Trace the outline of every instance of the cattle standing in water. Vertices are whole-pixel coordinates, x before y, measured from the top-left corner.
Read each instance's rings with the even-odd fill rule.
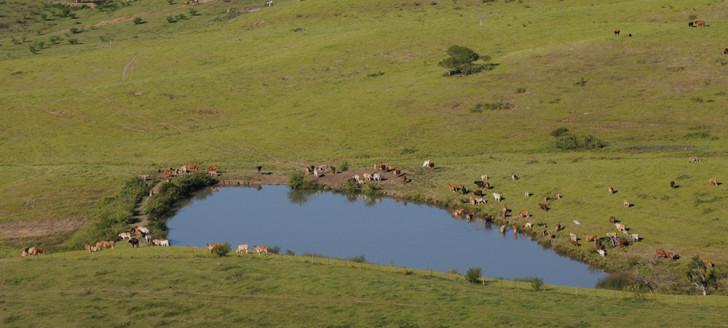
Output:
[[[134,248],[138,248],[139,246],[139,240],[136,238],[132,238],[127,242]]]

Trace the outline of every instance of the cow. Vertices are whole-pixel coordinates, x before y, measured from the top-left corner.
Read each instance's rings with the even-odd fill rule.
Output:
[[[118,234],[119,239],[126,240],[128,240],[132,238],[132,234],[129,232],[122,232]]]
[[[612,225],[613,224],[621,222],[615,217],[614,216],[610,216],[609,221]]]
[[[515,175],[517,174],[512,174],[511,177],[513,181],[515,181],[519,180],[519,176]]]
[[[706,22],[703,20],[696,20],[692,23],[694,23],[694,27],[704,27],[706,26]]]
[[[615,188],[610,186],[608,189],[609,194],[614,194],[618,191]]]
[[[500,202],[501,202],[503,198],[502,194],[498,193],[494,193],[496,192],[492,193],[492,195],[495,201]]]
[[[675,189],[679,187],[678,186],[675,181],[670,181],[670,183],[669,184],[671,189]]]
[[[527,199],[528,198],[533,194],[529,192],[527,190],[525,193],[524,191],[524,195]]]
[[[503,208],[502,206],[500,213],[503,218],[509,217],[508,216],[508,215],[510,211],[505,205]]]
[[[522,227],[525,229],[531,229],[533,228],[533,224],[531,222],[527,222],[522,225]]]
[[[585,234],[585,239],[590,242],[595,241],[597,238],[596,234],[587,234],[586,236]]]
[[[147,234],[143,236],[144,241],[148,244],[150,244],[152,241],[152,236],[149,234]]]
[[[171,246],[169,240],[163,239],[155,239],[151,241],[152,244],[156,246],[167,247]]]
[[[640,241],[641,240],[638,234],[631,234],[630,237],[631,241],[636,242]]]
[[[689,163],[698,163],[702,162],[702,159],[698,158],[700,157],[693,156],[691,157],[689,157]]]
[[[582,223],[578,220],[574,219],[572,222],[576,225],[580,225]]]
[[[458,208],[451,212],[451,214],[454,218],[458,218],[462,217],[465,213],[465,209],[461,208]]]
[[[273,5],[273,0],[267,0],[265,4],[266,7],[272,7]]]
[[[222,245],[223,244],[213,243],[207,243],[207,248],[211,255],[212,254],[213,254],[215,248],[216,248]]]
[[[236,254],[239,255],[243,253],[248,254],[249,252],[249,245],[247,244],[239,244],[236,249]]]
[[[105,240],[107,241],[99,241],[94,245],[98,248],[101,249],[110,248],[114,248],[115,244],[115,242],[110,240]]]
[[[577,243],[578,241],[578,237],[575,233],[571,233],[569,234],[570,238],[570,241],[573,243]]]
[[[372,181],[379,182],[383,181],[382,180],[382,178],[380,174],[378,173],[373,173],[372,176]]]
[[[713,177],[708,180],[709,185],[718,187],[721,184],[716,177]]]
[[[540,209],[544,211],[549,211],[550,209],[547,203],[543,202],[540,202],[539,205]]]
[[[362,184],[366,181],[359,175],[354,175],[353,177],[354,181],[358,184]]]
[[[632,204],[626,199],[624,199],[623,204],[624,207],[627,208],[632,207]]]
[[[505,225],[501,225],[499,228],[500,235],[501,234],[505,234],[506,230],[506,226]]]
[[[481,175],[480,179],[481,179],[482,182],[488,182],[489,176],[487,175]]]
[[[138,248],[139,246],[139,240],[136,238],[131,238],[128,242],[132,247],[133,248]]]
[[[612,232],[608,232],[607,234],[606,232],[606,237],[611,238],[615,238],[617,237],[616,233]]]
[[[97,252],[101,250],[100,248],[94,245],[89,244],[85,244],[84,247],[84,249],[90,253]]]
[[[23,250],[21,253],[21,256],[34,256],[41,255],[46,253],[46,251],[44,248],[32,246]]]
[[[604,249],[597,249],[596,251],[600,256],[605,257],[606,255],[606,250]]]
[[[487,200],[485,198],[481,197],[471,196],[469,199],[470,204],[472,205],[487,204]]]
[[[363,173],[362,176],[365,181],[372,181],[372,175],[369,173]]]
[[[619,36],[621,32],[621,30],[617,29],[616,28],[613,32],[613,33],[615,36]]]
[[[529,212],[527,211],[522,211],[518,214],[523,218],[527,218],[531,216]]]
[[[723,55],[728,55],[728,48],[725,48],[723,52]]]
[[[401,175],[403,183],[407,184],[408,183],[413,182],[411,181],[413,180],[405,175]]]
[[[434,162],[430,160],[427,160],[423,162],[422,167],[425,168],[433,168],[435,167],[435,163]]]
[[[554,198],[558,200],[562,198],[563,197],[561,193],[560,192],[556,192],[558,193],[555,193]]]
[[[401,176],[403,173],[404,172],[400,169],[394,169],[393,172],[395,176]]]
[[[150,230],[147,228],[142,226],[138,226],[133,229],[133,230],[135,234],[144,236],[150,234]]]
[[[261,246],[259,245],[254,247],[256,254],[261,255],[261,254],[268,255],[268,247],[266,246]]]
[[[623,232],[627,231],[627,229],[625,225],[621,223],[614,223],[615,226],[618,231]]]

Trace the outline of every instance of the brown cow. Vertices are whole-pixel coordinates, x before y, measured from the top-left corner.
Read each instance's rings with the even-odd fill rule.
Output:
[[[518,214],[523,218],[527,218],[531,216],[530,215],[529,211],[522,211]]]
[[[623,204],[624,207],[627,208],[632,207],[632,204],[626,199],[624,199]]]
[[[728,48],[725,48],[723,52],[724,55],[728,55]]]
[[[617,29],[613,31],[613,32],[615,36],[619,36],[621,32],[621,30]]]
[[[709,185],[714,186],[719,186],[721,184],[716,177],[713,177],[708,180]]]
[[[110,240],[107,240],[103,241],[99,241],[94,245],[99,249],[114,248],[115,244],[115,242]]]
[[[222,245],[223,244],[213,243],[208,243],[207,245],[208,251],[211,253],[209,254],[213,254],[215,248],[216,248]]]
[[[255,250],[256,254],[261,255],[261,254],[268,255],[268,247],[266,246],[262,246],[258,245],[260,246],[255,246]]]
[[[547,203],[543,202],[539,203],[539,205],[540,209],[545,211],[549,211],[550,208],[549,208]]]
[[[609,187],[608,190],[610,194],[613,194],[617,192],[617,190],[613,187]]]
[[[704,27],[706,26],[706,22],[703,20],[696,20],[693,22],[695,27]]]
[[[595,241],[597,238],[596,234],[587,234],[585,237],[586,240],[592,242],[590,241]]]

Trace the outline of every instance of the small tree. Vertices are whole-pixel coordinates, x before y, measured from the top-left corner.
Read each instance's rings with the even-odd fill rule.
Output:
[[[447,76],[458,75],[468,75],[478,73],[484,70],[489,70],[494,68],[497,64],[487,63],[492,59],[488,56],[482,56],[474,51],[466,47],[454,45],[450,47],[447,51],[449,57],[441,61],[439,65],[448,69]]]
[[[221,245],[216,245],[212,250],[214,254],[220,257],[222,257],[227,256],[230,251],[230,247],[228,243],[225,243]]]
[[[530,279],[530,283],[531,287],[534,291],[540,291],[543,287],[544,283],[543,280],[537,277],[535,277]]]
[[[471,282],[472,283],[479,283],[481,282],[482,272],[481,268],[477,267],[470,267],[467,272],[465,277],[467,281]]]
[[[718,276],[715,269],[711,266],[710,268],[699,256],[694,256],[688,266],[687,276],[690,282],[694,284],[696,288],[700,290],[705,297],[711,288],[717,288],[718,282]]]

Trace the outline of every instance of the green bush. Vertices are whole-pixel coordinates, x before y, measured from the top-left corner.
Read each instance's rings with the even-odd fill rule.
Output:
[[[466,280],[472,283],[481,283],[482,270],[478,267],[470,267],[467,271],[467,272],[465,276]]]
[[[134,18],[133,23],[134,21],[134,24],[138,25],[145,24],[146,22],[143,18],[139,17],[135,17],[137,18]]]
[[[268,249],[269,253],[274,254],[279,254],[280,252],[280,247],[276,245],[277,246],[273,246]]]
[[[496,64],[489,63],[491,59],[489,56],[482,56],[474,51],[466,47],[454,45],[447,50],[448,57],[439,62],[439,65],[449,70],[445,74],[446,76],[459,75],[469,75],[481,72],[482,71],[494,69]]]
[[[556,137],[560,137],[567,134],[569,131],[569,129],[564,127],[559,127],[551,132],[551,136]]]
[[[366,183],[361,186],[361,193],[365,195],[370,197],[374,197],[381,196],[382,193],[380,188],[376,185],[371,183]]]
[[[213,248],[212,253],[220,257],[222,257],[227,256],[230,252],[230,247],[228,243],[223,243],[225,244],[217,245],[217,246]]]
[[[604,148],[608,146],[606,142],[592,135],[579,135],[572,133],[566,128],[560,127],[551,132],[551,136],[557,138],[555,145],[558,149],[565,150],[591,150]]]
[[[544,284],[543,280],[537,277],[532,277],[534,278],[529,279],[531,287],[534,291],[539,291],[543,288]]]
[[[358,255],[360,256],[355,256],[349,259],[350,261],[358,263],[366,263],[366,260],[364,255]]]
[[[176,23],[178,22],[178,18],[175,16],[167,16],[166,19],[168,23]]]
[[[316,182],[307,180],[305,176],[302,172],[296,172],[288,176],[290,181],[288,183],[290,188],[294,190],[315,190],[319,189],[319,185]]]
[[[339,172],[345,172],[349,170],[349,165],[348,161],[345,161],[339,165]]]

